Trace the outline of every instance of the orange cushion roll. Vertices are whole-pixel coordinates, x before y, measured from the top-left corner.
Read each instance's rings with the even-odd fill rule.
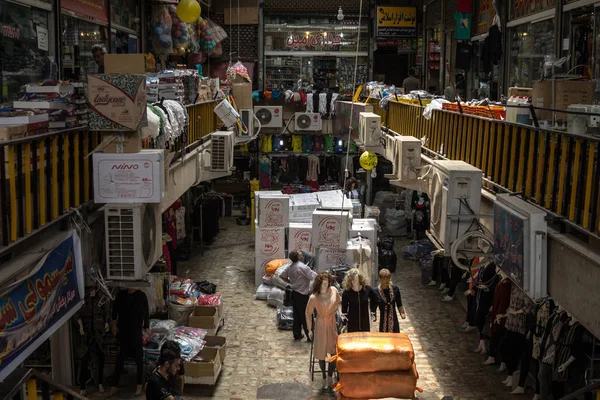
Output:
[[[286,259],[277,259],[271,261],[267,263],[265,267],[265,271],[266,275],[272,275],[280,268],[288,262],[288,260]]]
[[[413,364],[412,368],[408,371],[393,371],[362,373],[340,373],[338,382],[335,387],[343,396],[355,399],[377,399],[390,397],[394,398],[413,399],[415,390],[418,390],[416,386],[417,385],[418,373],[416,369],[416,365]]]
[[[385,371],[406,371],[412,368],[414,360],[414,350],[408,335],[400,333],[359,332],[340,334],[337,343],[337,355],[332,357],[330,361],[336,361],[336,367],[339,372],[344,373],[355,373]]]

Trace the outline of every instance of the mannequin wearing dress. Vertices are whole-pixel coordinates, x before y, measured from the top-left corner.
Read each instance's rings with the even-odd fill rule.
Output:
[[[392,284],[390,271],[386,269],[379,270],[380,285],[372,290],[377,299],[377,302],[371,302],[371,311],[374,313],[378,306],[380,310],[380,332],[388,332],[399,333],[400,331],[398,317],[396,311],[396,307],[403,319],[407,318],[402,304],[400,292],[398,286]]]
[[[331,286],[331,277],[326,271],[318,274],[313,283],[313,289],[306,308],[306,318],[309,332],[312,332],[313,324],[312,314],[316,311],[315,323],[313,336],[314,348],[314,358],[318,360],[321,368],[323,380],[322,390],[326,390],[332,387],[332,378],[335,367],[335,362],[328,363],[330,364],[326,375],[325,365],[328,353],[331,357],[336,354],[336,347],[338,336],[335,313],[340,308],[341,300],[338,291]]]
[[[347,319],[348,327],[347,332],[370,332],[370,319],[376,321],[375,313],[369,313],[369,300],[374,304],[377,300],[369,286],[366,283],[366,279],[362,276],[357,268],[352,268],[347,274],[344,280],[343,285],[344,290],[342,294],[342,317]]]

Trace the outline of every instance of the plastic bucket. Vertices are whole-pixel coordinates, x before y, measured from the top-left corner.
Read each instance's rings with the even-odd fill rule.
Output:
[[[194,305],[183,305],[175,304],[169,301],[168,312],[169,319],[170,319],[176,322],[178,326],[188,326],[189,322],[189,318],[194,311],[195,307]]]

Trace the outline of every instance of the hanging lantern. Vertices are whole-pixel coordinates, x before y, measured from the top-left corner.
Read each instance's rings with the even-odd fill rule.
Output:
[[[362,168],[367,171],[373,170],[377,165],[378,161],[377,155],[373,152],[370,151],[366,151],[361,154],[359,161]]]
[[[197,21],[200,16],[201,12],[201,8],[199,3],[195,0],[182,0],[178,3],[176,11],[177,15],[183,22],[190,23]]]

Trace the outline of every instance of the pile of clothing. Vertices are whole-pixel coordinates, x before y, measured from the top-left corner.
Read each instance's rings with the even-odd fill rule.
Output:
[[[181,358],[185,361],[192,361],[204,347],[206,342],[204,340],[207,334],[207,330],[181,326],[177,326],[176,322],[172,320],[162,320],[152,319],[148,330],[144,331],[142,341],[146,361],[156,361],[160,355],[160,350],[163,344],[167,340],[173,340],[179,344],[181,351]]]
[[[218,306],[221,301],[221,293],[215,293],[216,289],[215,285],[209,282],[205,281],[197,283],[190,279],[176,278],[171,283],[169,289],[169,301],[173,304],[194,306],[198,305],[211,306]]]

